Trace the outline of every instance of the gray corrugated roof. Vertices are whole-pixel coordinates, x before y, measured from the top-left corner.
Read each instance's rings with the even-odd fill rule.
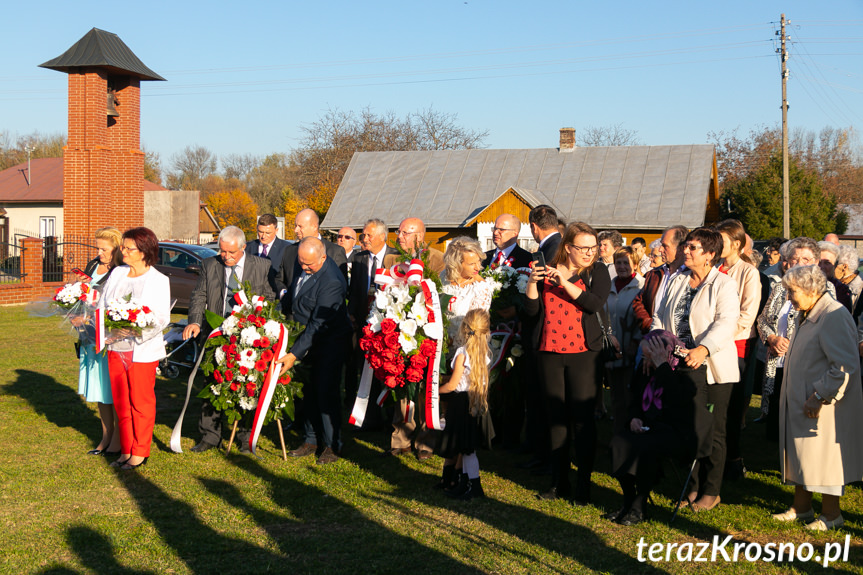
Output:
[[[66,72],[73,68],[82,67],[100,67],[139,77],[142,80],[166,80],[147,67],[128,47],[116,34],[93,28],[69,49],[60,56],[41,64],[40,67]]]
[[[714,147],[710,145],[681,145],[673,146],[587,147],[561,154],[557,149],[533,149],[388,152],[355,152],[322,226],[330,230],[345,226],[360,227],[370,217],[379,217],[392,226],[406,217],[420,217],[428,227],[459,227],[512,187],[529,202],[549,203],[567,219],[585,221],[598,228],[662,228],[679,223],[693,228],[703,224],[714,163]]]

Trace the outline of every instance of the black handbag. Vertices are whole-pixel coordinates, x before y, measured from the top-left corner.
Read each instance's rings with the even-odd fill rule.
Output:
[[[621,358],[611,339],[611,332],[605,326],[602,317],[604,310],[600,310],[596,315],[602,334],[602,348],[599,354],[600,361],[604,363],[615,361]]]

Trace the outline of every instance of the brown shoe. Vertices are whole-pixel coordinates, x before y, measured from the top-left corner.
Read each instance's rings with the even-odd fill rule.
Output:
[[[317,446],[313,444],[308,443],[304,443],[298,448],[289,452],[289,456],[297,458],[315,454],[317,450]]]
[[[408,447],[409,448],[392,448],[383,452],[382,456],[387,457],[393,456],[397,456],[406,453],[408,453],[412,450]]]
[[[327,447],[324,450],[318,458],[316,462],[317,465],[323,465],[336,462],[339,458],[336,454],[331,448]]]
[[[420,461],[424,461],[430,459],[433,455],[431,451],[424,450],[420,450],[417,454],[417,459]]]

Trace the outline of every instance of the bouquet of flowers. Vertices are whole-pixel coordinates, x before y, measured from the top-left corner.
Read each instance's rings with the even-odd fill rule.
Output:
[[[215,382],[205,387],[198,396],[210,401],[215,409],[225,413],[230,425],[248,413],[256,411],[266,380],[281,368],[274,362],[281,350],[289,348],[304,327],[296,322],[287,322],[273,303],[251,294],[251,286],[246,282],[243,290],[235,294],[237,304],[226,319],[207,311],[207,320],[215,330],[206,343],[201,369],[207,376],[212,376]],[[273,419],[294,418],[294,397],[302,397],[302,384],[292,379],[293,369],[278,377],[264,420],[264,425]]]
[[[513,318],[518,311],[523,307],[525,291],[528,283],[530,272],[530,268],[513,268],[505,264],[501,265],[494,264],[481,272],[481,276],[492,283],[495,287],[490,311],[493,321],[508,320]],[[508,308],[515,308],[506,314]]]
[[[418,247],[419,257],[412,258],[402,251],[404,261],[388,269],[378,269],[374,282],[381,287],[376,293],[359,345],[367,357],[357,398],[350,420],[354,425],[362,425],[372,374],[384,383],[385,389],[377,403],[382,403],[390,392],[396,400],[407,399],[410,407],[422,388],[425,399],[425,409],[420,411],[431,429],[440,429],[438,410],[438,390],[439,365],[445,354],[444,322],[446,318],[441,309],[446,309],[449,296],[438,291],[440,279],[427,271],[428,257],[423,248]]]
[[[156,322],[156,316],[149,307],[138,302],[130,293],[121,298],[107,301],[105,305],[104,324],[106,330],[130,330],[137,335],[141,335],[143,329],[154,326]]]
[[[89,284],[80,281],[73,283],[67,284],[57,289],[53,298],[54,305],[66,311],[70,310],[81,302],[87,303],[93,305],[98,300],[98,292],[92,289]]]

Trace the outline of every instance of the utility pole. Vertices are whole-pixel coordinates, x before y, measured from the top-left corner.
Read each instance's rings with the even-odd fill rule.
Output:
[[[787,61],[789,56],[787,50],[786,39],[786,23],[784,12],[781,16],[781,71],[782,93],[782,153],[783,175],[783,237],[790,238],[790,207],[789,174],[788,131],[787,118],[788,107],[787,94],[787,82],[788,76]]]
[[[31,163],[31,156],[32,152],[36,150],[36,146],[31,146],[30,144],[26,144],[24,148],[28,155],[27,180],[28,188],[32,184]]]

